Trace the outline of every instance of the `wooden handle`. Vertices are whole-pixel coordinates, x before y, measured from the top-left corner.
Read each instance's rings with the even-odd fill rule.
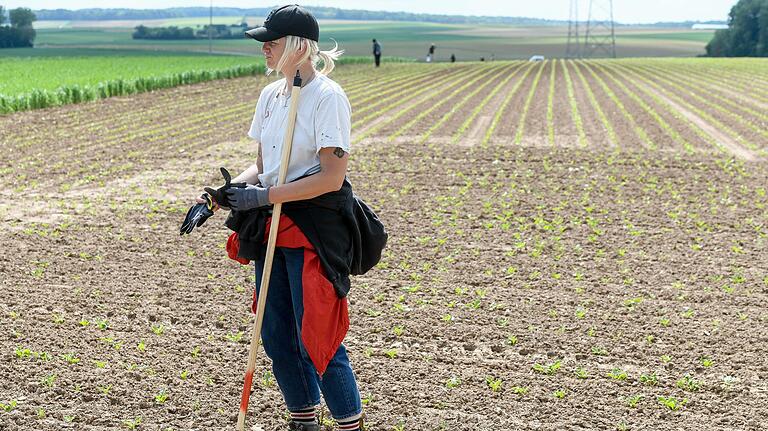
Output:
[[[259,339],[262,326],[277,236],[282,207],[282,203],[275,203],[273,208],[267,247],[257,303],[256,315],[250,344],[249,355],[237,425],[237,431],[243,431],[249,402],[250,393],[259,345]],[[298,69],[291,90],[291,104],[288,116],[288,122],[282,152],[277,185],[284,185],[287,174],[291,151],[301,87],[301,79]]]

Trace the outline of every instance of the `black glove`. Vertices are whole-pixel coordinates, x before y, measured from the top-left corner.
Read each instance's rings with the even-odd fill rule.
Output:
[[[220,170],[225,180],[225,184],[217,189],[206,187],[204,189],[212,198],[215,203],[222,207],[230,208],[231,204],[228,198],[226,191],[231,188],[246,188],[246,182],[238,183],[231,183],[231,174],[222,166]]]
[[[214,214],[213,209],[213,203],[210,197],[206,192],[200,196],[207,202],[193,205],[188,211],[180,229],[180,235],[191,233],[195,227],[201,226],[206,220]]]

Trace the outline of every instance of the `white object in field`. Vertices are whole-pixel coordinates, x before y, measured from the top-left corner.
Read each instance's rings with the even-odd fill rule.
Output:
[[[264,428],[259,425],[253,425],[251,429],[251,431],[265,431]]]
[[[531,62],[545,61],[545,57],[542,55],[533,55],[529,60]]]
[[[728,29],[728,25],[726,24],[693,24],[691,28],[694,30],[711,30]]]

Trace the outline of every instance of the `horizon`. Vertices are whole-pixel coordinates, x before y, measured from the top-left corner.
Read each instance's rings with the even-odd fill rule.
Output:
[[[436,0],[425,0],[416,4],[403,0],[380,0],[368,1],[365,8],[361,8],[359,2],[352,0],[307,1],[300,4],[309,7],[331,7],[335,8],[389,12],[398,12],[451,15],[507,17],[518,17],[565,21],[569,19],[569,0],[540,0],[533,4],[527,3],[523,6],[516,2],[492,0],[478,0],[471,4],[454,2],[448,5]],[[663,0],[634,0],[622,3],[614,2],[614,18],[617,23],[628,24],[651,24],[660,22],[713,21],[727,21],[729,11],[735,4],[735,0],[709,0],[670,2]],[[164,1],[161,8],[156,1],[142,0],[105,0],[99,3],[98,9],[164,9],[182,7],[228,7],[245,9],[274,7],[277,3],[269,2],[256,2],[241,0],[215,1],[193,0],[189,1],[181,0]],[[26,1],[10,0],[4,2],[0,0],[0,5],[8,9],[27,7],[34,10],[49,9],[95,9],[92,3],[84,0],[60,1],[40,0]],[[586,21],[590,2],[586,0],[579,0],[579,21]],[[607,0],[603,0],[594,4],[605,4]],[[604,13],[605,9],[594,7]]]

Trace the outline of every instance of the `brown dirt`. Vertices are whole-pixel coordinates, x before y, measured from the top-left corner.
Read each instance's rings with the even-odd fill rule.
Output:
[[[683,144],[673,139],[673,134],[667,130],[623,88],[614,81],[611,77],[618,79],[626,88],[637,96],[658,115],[674,130],[695,148],[712,151],[711,147],[693,132],[682,120],[669,113],[665,107],[660,105],[639,90],[638,85],[635,81],[629,82],[624,77],[604,68],[599,65],[593,65],[592,68],[597,74],[617,96],[632,115],[636,123],[647,133],[657,150],[666,151],[683,151]]]
[[[747,150],[754,151],[768,147],[768,139],[766,131],[768,127],[768,122],[761,121],[745,113],[736,111],[732,107],[721,104],[716,100],[712,100],[711,93],[698,89],[695,93],[689,88],[683,87],[683,91],[666,81],[660,79],[656,81],[662,88],[680,98],[695,108],[705,112],[719,122],[734,131],[743,141],[738,141],[730,134],[718,127],[716,131],[725,136],[737,147],[748,146]],[[688,111],[704,123],[710,122],[689,108]],[[712,108],[708,103],[724,109],[734,115],[729,115],[721,110]],[[751,121],[754,129],[738,119]],[[641,75],[653,79],[654,75],[645,73]],[[755,128],[764,131],[760,134]],[[660,93],[659,89],[655,91],[656,95]],[[693,97],[694,93],[698,97]],[[706,102],[702,101],[702,96]]]
[[[463,122],[491,91],[502,83],[520,64],[514,65],[507,63],[505,65],[494,69],[490,74],[471,85],[464,92],[457,94],[455,98],[448,103],[444,103],[429,113],[424,119],[413,126],[408,132],[418,138],[440,121],[442,125],[433,131],[432,136],[441,137],[451,136]],[[440,101],[432,101],[434,105]]]
[[[451,430],[670,429],[759,430],[768,414],[767,352],[768,348],[768,207],[766,163],[629,147],[606,151],[599,141],[584,149],[511,145],[509,137],[496,136],[489,146],[449,147],[440,136],[423,147],[379,133],[353,151],[349,174],[357,192],[376,208],[392,235],[379,268],[354,279],[350,297],[351,329],[346,341],[366,405],[368,430]],[[95,105],[117,121],[166,93],[140,94],[131,104],[112,101],[0,117],[2,139],[29,136],[38,160],[59,156],[57,168],[39,177],[40,166],[22,163],[32,152],[6,152],[0,172],[0,234],[5,239],[0,261],[0,403],[16,405],[0,410],[0,430],[124,430],[141,417],[140,430],[211,430],[234,429],[252,322],[248,304],[254,279],[252,268],[229,261],[223,249],[228,232],[219,214],[186,238],[175,233],[192,199],[203,185],[218,183],[218,165],[242,170],[254,160],[250,142],[243,138],[250,117],[215,119],[228,108],[215,105],[208,128],[127,142],[136,159],[124,156],[124,147],[100,146],[108,131],[95,140],[85,133]],[[269,430],[285,430],[284,408],[264,355],[259,355],[248,423]],[[97,177],[83,182],[80,159],[54,155],[70,147],[100,149]],[[66,136],[50,136],[32,129],[69,118]],[[200,106],[208,92],[187,93],[183,106]],[[661,404],[659,396],[687,401],[676,411]],[[195,115],[180,108],[179,117]],[[629,131],[615,127],[621,138]]]
[[[542,72],[538,85],[534,93],[528,114],[525,119],[524,124],[522,143],[523,145],[540,146],[551,146],[548,136],[547,114],[550,77],[553,61],[547,61]]]
[[[568,90],[563,68],[563,62],[559,61],[557,65],[555,83],[554,123],[555,131],[555,145],[565,147],[580,147],[578,130],[572,118],[571,107],[568,97]],[[576,69],[570,66],[573,63],[569,63],[569,69],[574,88],[574,95],[577,101],[587,141],[596,147],[606,147],[611,145],[607,133],[604,129],[596,111],[592,107],[582,82],[576,73]],[[597,88],[591,90],[596,93]]]
[[[526,77],[524,82],[520,86],[515,94],[506,106],[501,119],[497,125],[493,135],[499,142],[508,141],[511,136],[513,139],[517,132],[518,123],[523,112],[524,105],[531,87],[539,70],[540,65],[534,65],[534,67]]]
[[[706,91],[711,94],[725,96],[731,100],[750,105],[768,112],[768,104],[760,101],[748,93],[742,93],[723,86],[722,82],[716,83],[709,80],[712,78],[706,75],[701,75],[687,71],[683,72],[675,70],[660,70],[657,68],[650,69],[656,73],[666,72],[669,76],[670,73],[677,78],[687,82],[686,84],[691,85],[695,88],[707,90]]]
[[[462,97],[476,85],[480,85],[496,73],[500,71],[495,69],[502,66],[498,65],[495,67],[487,67],[448,82],[444,85],[441,85],[426,93],[419,95],[415,100],[416,103],[408,104],[409,114],[402,116],[396,121],[388,121],[376,134],[383,136],[389,136],[398,132],[405,135],[411,135],[413,127],[423,127],[427,126],[428,119],[415,123],[407,129],[402,131],[399,131],[416,117],[425,112],[433,108],[439,103],[443,110],[450,108],[451,104],[458,102]],[[463,90],[457,93],[456,92],[470,82],[473,83]],[[446,101],[447,96],[452,99]],[[402,110],[402,108],[396,110]]]
[[[617,136],[620,137],[620,148],[625,149],[638,150],[646,147],[645,143],[641,140],[630,121],[624,115],[616,104],[610,97],[597,80],[585,67],[574,62],[568,62],[568,66],[571,72],[571,76],[576,89],[583,90],[584,85],[578,76],[577,71],[581,72],[592,91]],[[606,131],[601,133],[604,135],[603,140],[596,140],[590,139],[593,145],[600,147],[606,147],[610,141]],[[587,104],[578,104],[579,112],[587,110]],[[575,139],[578,139],[574,126]],[[569,114],[570,116],[570,105],[568,105]],[[580,90],[577,95],[582,92]]]
[[[529,69],[531,65],[522,65],[519,69],[515,69],[515,74],[499,92],[491,99],[486,104],[480,111],[458,142],[462,145],[476,145],[482,142],[488,129],[491,125],[496,113],[509,93],[513,91],[515,87]],[[457,124],[458,128],[464,123]]]
[[[657,91],[655,91],[657,97],[666,103],[675,111],[679,113],[711,136],[731,154],[743,160],[751,161],[756,159],[754,153],[740,145],[732,138],[722,131],[718,129],[696,114]]]

